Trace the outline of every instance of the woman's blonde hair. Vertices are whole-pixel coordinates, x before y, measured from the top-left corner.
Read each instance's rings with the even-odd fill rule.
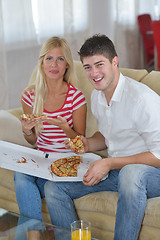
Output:
[[[43,44],[40,53],[39,60],[36,72],[35,87],[35,98],[33,110],[33,113],[41,115],[43,113],[44,105],[44,100],[48,90],[47,85],[45,78],[45,74],[42,67],[44,58],[47,53],[53,48],[57,48],[57,47],[61,48],[62,51],[64,55],[65,59],[67,63],[67,67],[66,71],[64,75],[64,80],[65,82],[73,84],[73,81],[76,81],[76,76],[74,71],[73,60],[70,48],[68,43],[64,38],[56,37],[51,37]],[[36,133],[38,134],[42,128],[42,124],[38,124],[38,126],[36,129]]]

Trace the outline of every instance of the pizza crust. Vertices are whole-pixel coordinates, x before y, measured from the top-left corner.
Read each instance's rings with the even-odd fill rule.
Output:
[[[47,117],[47,115],[43,115],[31,114],[24,114],[23,113],[22,118],[28,120],[36,119],[40,119],[44,117]]]

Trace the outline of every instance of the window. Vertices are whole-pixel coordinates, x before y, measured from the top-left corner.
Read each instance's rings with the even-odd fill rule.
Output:
[[[2,0],[2,10],[4,29],[4,34],[5,42],[8,48],[23,47],[25,44],[25,47],[39,43],[40,44],[46,39],[54,35],[60,35],[65,37],[65,33],[71,31],[75,33],[78,32],[85,32],[88,28],[88,0],[25,0]]]

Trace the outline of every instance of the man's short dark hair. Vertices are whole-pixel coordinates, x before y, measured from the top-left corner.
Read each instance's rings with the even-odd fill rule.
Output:
[[[113,42],[105,35],[96,34],[86,40],[80,49],[80,50],[78,53],[80,57],[81,61],[83,61],[83,58],[95,55],[102,55],[109,59],[110,62],[112,62],[112,59],[117,55]]]

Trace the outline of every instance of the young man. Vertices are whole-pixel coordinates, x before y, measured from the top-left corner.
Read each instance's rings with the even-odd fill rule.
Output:
[[[70,225],[77,217],[72,200],[93,192],[106,191],[118,191],[119,195],[117,209],[114,240],[137,240],[145,210],[147,198],[151,198],[160,196],[160,97],[145,85],[122,75],[119,70],[118,65],[118,57],[113,44],[111,40],[104,35],[95,35],[84,42],[79,53],[80,57],[88,78],[95,88],[91,97],[91,106],[93,114],[97,121],[99,131],[91,137],[87,139],[82,137],[85,148],[85,152],[90,151],[101,150],[108,147],[108,157],[97,161],[92,164],[84,177],[83,182],[60,183],[48,182],[45,184],[51,184],[50,188],[52,191],[46,193],[46,200],[52,203],[52,209],[49,209],[53,216],[52,223],[70,229]],[[107,173],[109,178],[102,180]]]

